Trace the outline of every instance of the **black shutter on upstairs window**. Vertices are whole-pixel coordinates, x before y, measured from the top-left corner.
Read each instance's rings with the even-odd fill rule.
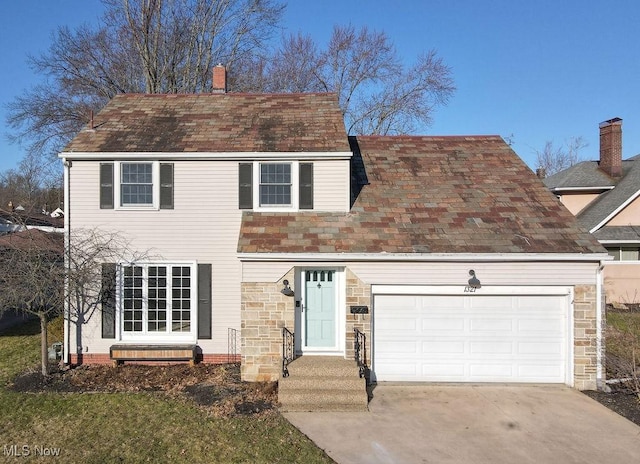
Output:
[[[160,163],[160,209],[174,209],[174,165],[171,163]]]
[[[253,163],[239,163],[239,209],[253,209],[253,192],[252,185]]]
[[[313,163],[300,163],[299,168],[299,209],[313,209]]]
[[[115,338],[116,332],[115,322],[116,302],[116,263],[102,263],[101,295],[102,333],[102,338]]]
[[[212,301],[211,264],[198,264],[198,297],[197,320],[197,339],[212,339]]]
[[[114,167],[113,163],[100,163],[100,209],[114,209],[114,190],[113,186],[114,178]]]

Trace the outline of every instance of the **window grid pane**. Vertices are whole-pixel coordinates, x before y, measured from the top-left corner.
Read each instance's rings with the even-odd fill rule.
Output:
[[[142,332],[143,304],[143,290],[142,267],[138,266],[130,266],[124,268],[123,297],[123,320],[124,318],[123,328],[125,332]]]
[[[151,266],[148,270],[148,317],[147,330],[150,332],[166,332],[167,326],[166,276],[166,267],[162,266]]]
[[[190,268],[183,266],[174,266],[172,269],[172,332],[189,332],[191,329],[190,323],[191,315],[191,294],[190,289],[191,283]]]
[[[260,205],[291,205],[291,165],[287,163],[271,163],[260,165]]]
[[[153,202],[153,184],[152,163],[121,163],[121,187],[120,191],[121,201],[121,206],[130,205],[151,205]]]

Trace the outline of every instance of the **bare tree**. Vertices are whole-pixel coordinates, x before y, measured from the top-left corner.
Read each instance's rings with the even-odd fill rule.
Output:
[[[232,89],[244,91],[298,92],[324,91],[337,93],[349,134],[396,134],[413,132],[420,126],[430,125],[434,108],[447,103],[455,90],[451,70],[433,50],[419,56],[411,67],[405,68],[389,38],[383,32],[371,31],[366,28],[357,30],[352,26],[336,26],[326,49],[320,51],[311,37],[299,34],[284,37],[279,49],[268,59],[256,59],[241,61],[233,74]],[[246,75],[255,76],[246,80]]]
[[[9,103],[8,121],[15,141],[28,141],[30,152],[46,157],[59,152],[68,141],[89,120],[91,111],[97,111],[115,94],[127,92],[170,93],[194,93],[210,90],[212,66],[221,61],[232,67],[235,61],[263,49],[279,21],[284,7],[276,0],[102,0],[106,9],[98,28],[83,26],[73,31],[64,26],[57,31],[47,52],[38,57],[30,57],[30,63],[35,73],[44,76],[47,80]]]
[[[66,302],[66,310],[65,317],[74,325],[76,337],[75,344],[77,349],[81,349],[82,331],[85,324],[89,322],[105,301],[115,298],[115,289],[110,281],[105,285],[105,270],[110,266],[114,267],[116,263],[123,261],[134,262],[142,260],[148,257],[148,253],[135,251],[128,240],[120,233],[107,231],[100,229],[74,229],[70,235],[65,254]],[[65,346],[65,350],[71,351],[71,347]]]
[[[0,209],[5,208],[10,202],[15,206],[22,205],[26,211],[39,213],[44,209],[51,211],[58,207],[62,198],[62,179],[57,169],[50,163],[44,163],[37,157],[28,153],[19,164],[17,169],[12,169],[0,174]]]
[[[538,168],[541,169],[545,176],[549,176],[568,168],[576,164],[581,161],[580,151],[588,145],[582,137],[572,137],[563,146],[555,147],[552,141],[547,141],[542,150],[536,150],[536,160]]]
[[[43,376],[48,376],[47,324],[50,319],[61,313],[63,305],[63,289],[64,277],[62,236],[58,234],[51,234],[32,229],[3,236],[0,242],[0,309],[11,309],[38,317],[40,321],[41,335],[41,371]]]

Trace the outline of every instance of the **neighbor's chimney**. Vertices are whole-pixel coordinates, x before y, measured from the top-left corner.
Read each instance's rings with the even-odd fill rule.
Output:
[[[622,174],[622,119],[618,118],[613,118],[599,124],[600,134],[600,157],[599,168],[612,177],[620,177]]]
[[[227,93],[226,72],[226,68],[221,64],[219,64],[213,68],[212,89],[214,93]]]

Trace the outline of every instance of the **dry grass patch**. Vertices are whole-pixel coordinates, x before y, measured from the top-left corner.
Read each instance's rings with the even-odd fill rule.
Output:
[[[37,322],[34,327],[24,326],[0,336],[0,454],[5,445],[60,448],[60,458],[29,456],[29,462],[136,463],[161,462],[184,463],[293,463],[332,463],[331,459],[273,409],[255,412],[255,404],[246,400],[247,410],[237,409],[238,402],[222,403],[221,410],[215,410],[212,405],[222,398],[273,398],[274,391],[268,387],[247,384],[234,377],[233,366],[202,366],[195,370],[180,372],[188,367],[156,369],[156,377],[140,381],[149,371],[132,366],[115,369],[109,367],[83,369],[62,374],[75,379],[79,391],[69,392],[51,391],[50,384],[35,388],[30,392],[12,391],[10,386],[18,376],[38,364],[39,336]],[[209,369],[220,369],[215,376]],[[15,462],[23,462],[24,458],[15,457]],[[2,455],[9,463],[13,458]],[[112,384],[106,381],[113,376]]]

